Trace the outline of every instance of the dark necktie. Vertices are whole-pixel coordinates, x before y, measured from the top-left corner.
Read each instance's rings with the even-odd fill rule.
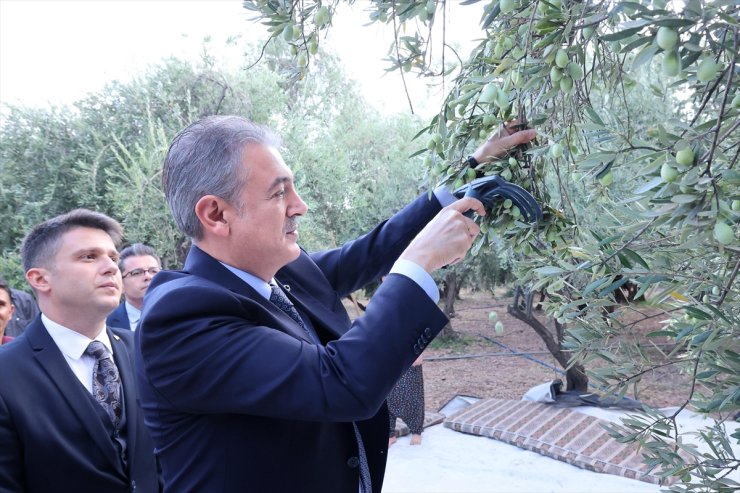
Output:
[[[105,346],[100,341],[93,341],[89,345],[84,353],[96,359],[93,371],[93,395],[97,401],[103,408],[113,424],[115,429],[119,427],[122,415],[121,390],[121,383],[119,373],[111,354]]]
[[[282,290],[276,283],[270,283],[271,290],[270,301],[288,315],[301,327],[305,330],[311,340],[315,340],[311,333],[300,316],[295,307]],[[358,446],[360,477],[361,482],[364,493],[372,493],[372,490],[368,464],[363,442],[358,428],[356,424],[352,422]]]
[[[363,441],[357,424],[352,422],[358,446],[360,475],[360,479],[362,486],[362,491],[365,493],[372,493],[372,488],[369,470],[369,467],[365,450]]]
[[[270,283],[271,290],[270,301],[278,307],[289,316],[311,336],[303,321],[292,302],[287,298],[281,288],[276,283]]]

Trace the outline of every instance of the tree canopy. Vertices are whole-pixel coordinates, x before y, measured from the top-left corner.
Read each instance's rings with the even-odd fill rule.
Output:
[[[70,106],[46,108],[10,107],[0,126],[0,201],[2,205],[0,247],[3,252],[0,273],[20,288],[25,287],[18,254],[21,239],[33,224],[80,206],[107,213],[123,223],[126,243],[141,241],[155,246],[167,268],[179,267],[190,242],[177,231],[161,190],[160,173],[163,157],[173,136],[193,120],[209,114],[238,114],[276,129],[284,141],[283,155],[296,174],[297,187],[311,209],[301,226],[302,244],[309,249],[332,248],[364,232],[419,193],[419,186],[423,173],[422,158],[408,159],[413,149],[412,138],[420,123],[408,115],[383,116],[368,105],[331,55],[324,56],[311,80],[285,82],[280,73],[293,62],[282,45],[266,53],[272,62],[246,71],[221,69],[210,56],[196,62],[173,59],[163,61],[128,82],[114,82]]]
[[[479,1],[447,2],[439,0],[375,0],[365,3],[369,21],[394,26],[389,52],[392,67],[405,74],[451,78],[447,99],[416,140],[420,155],[424,153],[430,184],[442,179],[457,187],[475,177],[475,171],[499,175],[530,190],[546,208],[545,220],[533,226],[519,221],[519,210],[505,203],[482,221],[481,251],[495,249],[502,238],[518,278],[530,292],[545,291],[550,326],[567,328],[564,342],[573,355],[572,364],[599,361],[607,366],[590,372],[590,379],[620,393],[639,387],[641,376],[655,368],[668,366],[691,375],[684,405],[716,417],[718,423],[700,436],[710,453],[685,444],[672,414],[650,409],[611,431],[620,439],[642,443],[646,462],[681,481],[677,490],[735,491],[739,461],[727,444],[740,441],[740,434],[728,435],[721,423],[740,410],[740,298],[737,279],[740,263],[737,225],[740,220],[740,174],[736,168],[740,151],[740,65],[738,59],[740,8],[735,1],[688,0],[684,2],[659,0],[589,2],[570,0],[487,0],[477,30],[471,26],[471,37],[480,41],[467,57],[459,54],[432,32],[434,24],[444,24],[449,8],[463,9]],[[310,77],[323,34],[341,20],[340,0],[307,0],[300,2],[252,0],[244,4],[277,37],[287,40],[293,47],[299,77]],[[470,170],[464,160],[475,144],[499,126],[510,121],[538,129],[536,144]],[[658,310],[664,327],[643,338],[626,337],[636,322],[624,322],[623,314],[630,311],[639,321],[657,316],[645,306]],[[620,308],[618,294],[635,285],[637,298],[646,297],[647,302],[630,301]],[[657,342],[672,342],[671,351],[661,351]]]

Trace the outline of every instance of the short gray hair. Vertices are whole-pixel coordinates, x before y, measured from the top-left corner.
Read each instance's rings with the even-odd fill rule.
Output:
[[[193,123],[180,132],[171,143],[163,164],[162,182],[165,195],[178,228],[192,239],[198,240],[203,238],[203,228],[195,213],[195,205],[204,195],[215,195],[240,208],[239,194],[246,183],[248,177],[242,167],[245,149],[248,144],[260,144],[278,148],[281,144],[278,136],[268,128],[237,116],[208,116]]]
[[[161,261],[153,247],[142,243],[134,243],[123,249],[120,253],[118,265],[122,273],[124,270],[124,262],[127,258],[135,256],[150,256],[154,258],[161,267]]]

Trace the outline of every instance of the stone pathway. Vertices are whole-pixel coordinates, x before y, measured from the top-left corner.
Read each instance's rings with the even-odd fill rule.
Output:
[[[668,484],[659,475],[649,473],[635,444],[622,444],[611,438],[604,428],[608,421],[581,413],[570,408],[560,408],[545,404],[529,401],[497,399],[482,400],[444,419],[444,426],[460,432],[492,438],[592,471],[611,474],[656,484]]]

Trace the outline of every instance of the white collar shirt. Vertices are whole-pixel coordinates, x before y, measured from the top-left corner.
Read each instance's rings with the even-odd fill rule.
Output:
[[[265,299],[269,301],[272,291],[269,283],[258,277],[245,271],[236,268],[222,262],[219,262],[227,269],[254,289]]]
[[[96,360],[94,357],[84,354],[86,349],[93,340],[100,341],[113,355],[113,349],[106,329],[104,329],[92,340],[86,336],[59,324],[51,320],[42,313],[41,319],[44,326],[64,357],[71,370],[86,389],[92,394],[93,388],[93,371]]]
[[[125,302],[125,307],[130,324],[130,330],[135,331],[141,316],[141,311],[126,301]]]

